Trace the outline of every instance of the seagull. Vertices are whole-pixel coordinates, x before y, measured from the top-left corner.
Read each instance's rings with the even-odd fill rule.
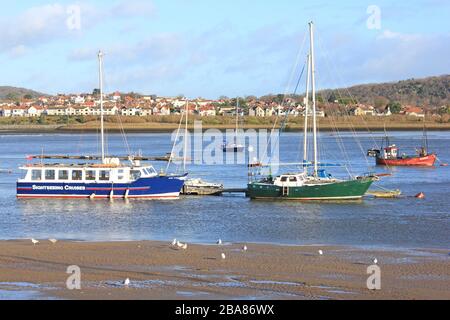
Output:
[[[220,245],[222,244],[222,240],[220,239],[218,239],[217,244]]]
[[[33,238],[31,240],[33,244],[34,245],[38,243],[39,243],[39,241]]]
[[[183,246],[181,248],[185,250],[187,249],[187,243],[183,244]]]
[[[130,279],[128,278],[126,278],[123,283],[125,286],[129,286],[130,282]]]
[[[177,240],[174,238],[172,242],[172,246],[175,246],[177,244]]]
[[[51,238],[52,239],[48,239],[51,243],[55,244],[57,241],[57,239]]]
[[[247,246],[245,244],[243,247],[243,251],[247,251]]]
[[[226,257],[225,253],[222,253],[221,256],[222,259],[225,259]]]
[[[318,250],[319,255],[323,255],[323,251],[322,250]]]
[[[179,241],[176,241],[176,245],[179,247],[182,247],[183,244]]]
[[[374,264],[377,264],[378,261],[377,258],[374,258],[373,261]]]

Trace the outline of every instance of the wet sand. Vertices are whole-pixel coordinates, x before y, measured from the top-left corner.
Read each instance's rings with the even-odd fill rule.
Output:
[[[401,250],[335,246],[296,246],[255,244],[247,243],[248,251],[243,250],[244,243],[200,245],[189,244],[186,250],[171,246],[170,242],[145,241],[131,242],[90,242],[58,241],[55,245],[46,240],[40,240],[39,244],[33,245],[30,240],[0,241],[0,299],[18,298],[23,299],[450,299],[450,259],[449,250],[428,249],[405,249]],[[368,290],[366,284],[368,266],[372,265],[375,257],[381,270],[381,290]],[[70,290],[66,289],[66,281],[69,276],[66,272],[68,265],[78,265],[81,269],[81,290]],[[128,288],[122,284],[127,277],[131,282]],[[318,249],[323,250],[323,256],[318,253]],[[221,253],[225,253],[226,258],[222,260]]]

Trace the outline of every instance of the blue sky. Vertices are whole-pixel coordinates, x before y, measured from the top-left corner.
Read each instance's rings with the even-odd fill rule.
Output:
[[[172,96],[183,94],[192,98],[197,97],[216,98],[222,95],[231,96],[291,92],[304,61],[307,47],[304,42],[308,21],[314,20],[316,28],[316,58],[318,88],[339,87],[362,83],[390,81],[450,73],[450,2],[445,0],[381,1],[310,1],[290,0],[266,1],[247,0],[209,1],[203,0],[59,1],[55,2],[38,0],[14,2],[1,0],[3,9],[0,13],[0,85],[11,85],[29,88],[48,93],[74,93],[90,91],[97,86],[97,67],[96,52],[101,48],[105,53],[105,89],[110,92],[117,90]],[[366,11],[370,5],[376,5],[380,13],[380,28],[368,28],[367,21],[374,16]],[[79,8],[79,19],[76,13]]]

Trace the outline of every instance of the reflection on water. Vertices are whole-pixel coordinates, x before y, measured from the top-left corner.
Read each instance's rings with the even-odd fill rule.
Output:
[[[354,202],[287,202],[251,201],[242,196],[210,197],[189,197],[174,201],[115,200],[111,202],[102,200],[15,200],[15,181],[19,176],[18,165],[25,163],[24,155],[42,152],[41,147],[45,146],[45,153],[65,154],[70,153],[91,154],[97,152],[97,135],[76,135],[42,134],[37,135],[0,135],[0,168],[14,170],[13,174],[0,173],[0,238],[47,238],[93,240],[132,240],[145,239],[166,240],[176,238],[184,241],[213,242],[220,238],[226,241],[241,241],[304,244],[322,243],[414,247],[448,247],[450,242],[450,201],[449,192],[450,180],[449,167],[423,168],[388,168],[371,166],[375,160],[369,157],[369,169],[364,155],[355,144],[352,134],[343,134],[343,140],[354,173],[361,173],[369,171],[392,172],[394,176],[384,178],[378,183],[383,187],[402,190],[403,194],[408,195],[424,192],[427,197],[423,200],[407,197],[399,199],[368,199]],[[191,165],[189,169],[192,176],[198,176],[207,180],[224,183],[226,187],[244,187],[247,181],[247,170],[245,165],[227,165],[213,166]],[[132,150],[142,149],[145,155],[163,155],[170,150],[170,134],[132,134],[128,139]],[[296,162],[300,156],[298,149],[301,137],[296,133],[287,133],[281,137],[280,159],[285,162]],[[430,132],[429,137],[430,150],[437,152],[441,160],[450,160],[450,132]],[[327,133],[320,135],[322,158],[330,162],[338,162],[341,156],[334,137]],[[408,152],[421,143],[421,132],[395,132],[395,143]],[[109,151],[115,154],[123,154],[125,150],[120,135],[109,135]],[[373,147],[373,138],[367,135],[361,135],[360,141],[365,149]],[[155,163],[157,171],[166,164]]]

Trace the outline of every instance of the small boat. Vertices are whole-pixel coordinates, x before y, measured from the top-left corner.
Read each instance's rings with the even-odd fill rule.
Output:
[[[262,179],[249,182],[247,186],[247,196],[253,199],[288,200],[352,200],[361,199],[372,183],[378,178],[372,175],[366,175],[341,179],[335,178],[319,167],[327,166],[318,161],[316,106],[314,55],[313,28],[313,23],[309,22],[310,42],[309,53],[307,59],[307,76],[305,106],[305,117],[303,147],[303,162],[299,163],[303,170],[299,172],[287,173],[274,177],[270,174]],[[308,121],[309,115],[312,115],[313,149],[313,160],[309,162],[307,145],[308,137]],[[257,168],[261,166],[260,162],[253,165],[249,165],[249,168]],[[312,85],[311,96],[309,90],[311,81]],[[307,170],[312,166],[314,170]],[[249,176],[253,177],[253,173],[249,173]],[[312,102],[310,107],[310,97]]]
[[[374,148],[368,150],[367,155],[375,158],[377,165],[394,166],[424,166],[429,167],[433,166],[438,156],[434,153],[428,153],[428,143],[425,126],[424,128],[423,145],[418,149],[416,149],[416,155],[409,155],[403,154],[399,155],[399,148],[395,144],[391,144],[386,132],[382,142],[382,149],[378,149]],[[383,147],[383,143],[386,143],[386,147]]]
[[[245,148],[244,145],[238,143],[238,125],[239,105],[239,98],[237,98],[236,104],[236,108],[235,112],[236,116],[236,122],[235,133],[234,142],[230,143],[227,143],[225,139],[223,142],[222,147],[223,152],[233,152],[237,153],[239,152],[243,152]]]
[[[100,94],[101,156],[53,156],[49,155],[27,156],[27,160],[39,159],[39,163],[29,163],[19,168],[26,172],[24,177],[17,180],[17,198],[88,198],[92,199],[105,198],[176,199],[178,198],[184,183],[183,176],[161,174],[156,172],[152,165],[144,165],[140,162],[144,157],[135,157],[131,155],[124,157],[117,157],[107,156],[105,152],[104,125],[102,73],[102,63],[103,53],[98,52],[99,66]],[[78,163],[44,163],[43,159],[65,159],[69,160],[78,159],[93,161],[100,160],[100,162]],[[128,163],[122,163],[120,159],[126,159]]]
[[[224,189],[222,184],[217,183],[213,183],[207,182],[199,178],[186,179],[182,190],[182,194],[189,195],[216,195],[221,193]]]
[[[394,190],[378,191],[374,191],[370,190],[366,192],[366,194],[374,196],[376,198],[396,198],[400,196],[401,195],[401,191],[398,189]]]

